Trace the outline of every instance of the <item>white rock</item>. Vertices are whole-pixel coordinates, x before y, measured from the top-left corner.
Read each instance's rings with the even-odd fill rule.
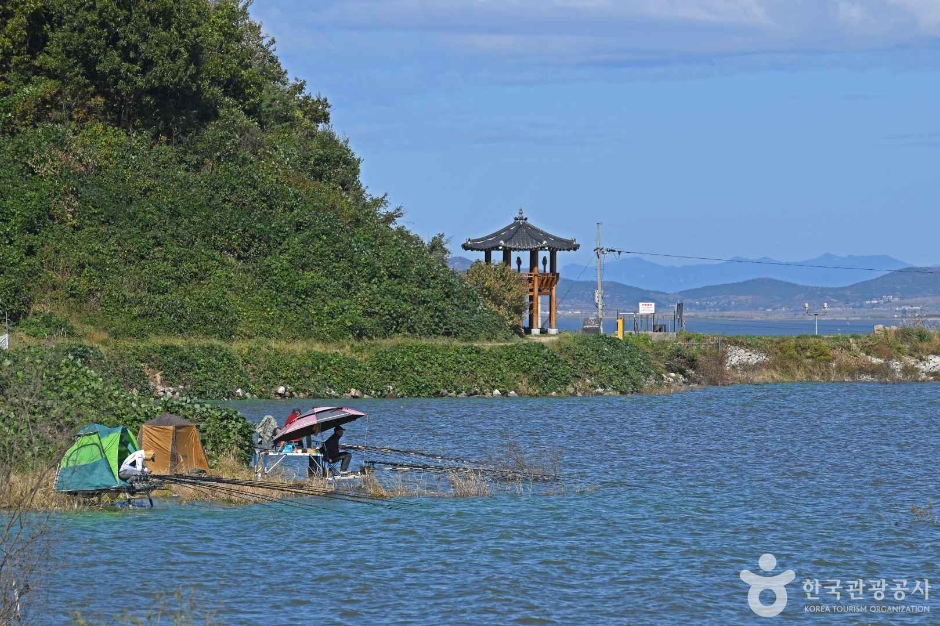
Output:
[[[506,395],[509,397],[518,397],[518,393],[515,392],[515,391],[511,391]]]
[[[502,395],[501,392],[497,389],[496,389],[492,392],[492,396],[494,397],[498,397]]]
[[[758,351],[750,350],[737,346],[729,346],[726,353],[725,365],[726,369],[731,369],[737,367],[755,365],[768,361],[769,357],[765,354]]]
[[[286,387],[282,385],[277,388],[276,393],[277,395],[282,396],[286,394]]]

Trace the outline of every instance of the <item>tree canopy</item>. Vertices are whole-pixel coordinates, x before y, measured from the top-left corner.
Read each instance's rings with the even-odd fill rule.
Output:
[[[254,336],[331,339],[409,335],[471,338],[505,336],[507,327],[468,284],[445,266],[437,239],[429,245],[396,223],[402,210],[369,193],[360,181],[360,160],[329,124],[330,105],[323,96],[309,94],[303,81],[290,80],[261,26],[250,18],[247,3],[231,0],[12,0],[0,6],[0,306],[18,318],[45,309],[116,336],[167,334],[230,338]]]

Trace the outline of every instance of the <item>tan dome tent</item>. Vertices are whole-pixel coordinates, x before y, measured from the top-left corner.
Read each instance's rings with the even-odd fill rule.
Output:
[[[154,460],[148,460],[146,464],[154,474],[184,474],[197,469],[208,471],[208,465],[197,427],[181,417],[167,413],[143,424],[138,435],[139,449],[154,453]]]

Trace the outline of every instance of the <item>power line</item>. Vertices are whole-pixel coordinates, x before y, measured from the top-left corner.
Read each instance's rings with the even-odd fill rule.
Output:
[[[867,271],[887,273],[898,272],[932,274],[940,273],[940,268],[919,268],[915,267],[894,269],[876,268],[853,266],[838,266],[758,260],[705,257],[664,253],[634,251],[611,248],[605,248],[601,251],[605,254],[611,253],[620,255],[625,254],[632,255],[661,257],[679,259],[749,264],[768,265],[821,269]]]
[[[578,281],[589,266],[593,261],[590,261],[584,265],[581,270],[577,277],[562,296],[556,305],[556,307],[561,305],[565,300],[565,298],[569,295],[571,291],[576,285],[575,283]]]

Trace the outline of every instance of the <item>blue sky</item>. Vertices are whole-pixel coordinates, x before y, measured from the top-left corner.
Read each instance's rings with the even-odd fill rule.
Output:
[[[839,254],[889,254],[920,265],[940,263],[936,232],[940,231],[940,0],[256,0],[251,10],[277,42],[277,51],[289,72],[332,101],[334,127],[346,136],[363,161],[363,180],[374,194],[388,193],[391,203],[405,207],[404,224],[425,238],[441,230],[458,243],[504,226],[522,206],[533,222],[560,235],[577,237],[584,247],[562,263],[588,259],[596,222],[603,222],[606,246],[701,256],[742,256],[800,260],[828,252]]]

